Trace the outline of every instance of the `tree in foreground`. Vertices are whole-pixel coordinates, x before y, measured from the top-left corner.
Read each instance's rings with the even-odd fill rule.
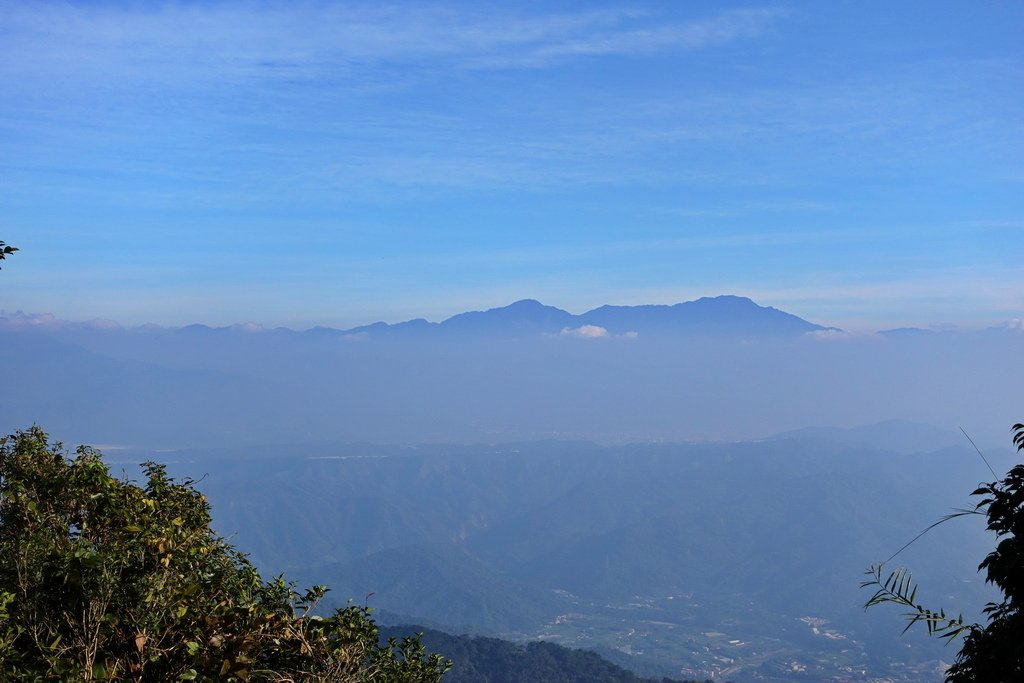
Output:
[[[2,241],[0,241],[0,260],[4,260],[8,256],[19,250],[17,248],[9,245]]]
[[[965,623],[962,616],[950,617],[943,610],[933,611],[916,602],[916,587],[906,569],[893,570],[883,581],[883,566],[878,564],[867,571],[873,578],[861,585],[877,589],[865,607],[888,602],[907,607],[908,628],[919,622],[924,623],[929,633],[950,640],[963,635],[962,646],[952,667],[947,671],[946,680],[950,683],[1018,683],[1024,680],[1024,550],[1024,464],[1018,464],[1001,480],[979,486],[971,495],[982,497],[973,509],[956,514],[981,514],[987,517],[987,528],[996,533],[997,547],[986,556],[979,566],[979,571],[986,571],[986,581],[998,587],[1003,593],[1002,602],[989,604],[983,609],[988,618],[986,625]],[[1013,442],[1019,452],[1024,452],[1024,423],[1013,425]]]
[[[365,607],[348,606],[325,618],[312,613],[328,589],[317,586],[301,594],[281,577],[264,582],[248,560],[211,530],[210,506],[191,480],[173,481],[160,464],[146,463],[144,486],[113,477],[96,450],[81,446],[73,458],[37,427],[0,440],[0,680],[238,681],[322,681],[392,683],[437,683],[450,664],[437,655],[427,653],[418,638],[391,639],[381,646],[376,627]]]

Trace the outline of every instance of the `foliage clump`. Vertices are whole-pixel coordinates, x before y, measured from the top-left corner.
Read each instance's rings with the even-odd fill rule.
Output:
[[[1018,464],[1001,480],[981,485],[971,495],[983,497],[972,509],[959,512],[948,518],[969,514],[984,515],[987,519],[987,528],[995,533],[998,541],[996,548],[985,557],[977,569],[986,573],[986,582],[994,585],[1004,593],[1002,601],[986,605],[987,624],[965,623],[961,616],[951,617],[942,610],[930,610],[916,601],[917,589],[906,569],[896,569],[883,581],[881,565],[873,566],[868,573],[874,577],[861,585],[877,589],[866,607],[888,602],[908,607],[908,628],[919,622],[925,623],[929,633],[949,640],[963,635],[962,646],[954,663],[946,673],[946,683],[1018,683],[1024,680],[1024,464]],[[1013,425],[1013,442],[1019,452],[1024,452],[1024,422]]]
[[[989,621],[983,628],[971,629],[966,635],[959,656],[946,677],[952,683],[1024,681],[1024,464],[1017,464],[1001,481],[984,484],[972,493],[982,497],[976,508],[984,511],[988,519],[987,528],[1000,539],[995,549],[986,556],[979,566],[979,571],[986,571],[986,581],[998,587],[1003,592],[1003,601],[989,604],[984,609]],[[1014,424],[1014,442],[1019,452],[1024,452],[1024,423]]]
[[[4,242],[0,240],[0,260],[4,260],[8,256],[19,250],[18,248],[8,245]]]
[[[318,585],[302,594],[282,577],[265,582],[246,557],[211,530],[210,506],[191,480],[174,481],[158,463],[145,463],[145,483],[140,485],[112,476],[97,450],[82,446],[72,458],[37,427],[0,440],[0,680],[237,681],[323,681],[401,683],[437,683],[450,665],[438,655],[428,654],[418,638],[391,639],[383,646],[366,607],[348,606],[325,618],[312,613],[328,589]]]

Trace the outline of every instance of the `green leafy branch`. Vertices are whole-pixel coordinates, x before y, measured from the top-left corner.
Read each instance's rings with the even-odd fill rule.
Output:
[[[865,609],[883,603],[894,603],[910,609],[905,615],[909,621],[903,633],[919,622],[924,622],[929,635],[937,636],[950,642],[960,636],[980,629],[980,625],[972,623],[965,623],[961,614],[955,617],[948,616],[943,609],[936,611],[927,608],[916,602],[917,586],[912,580],[912,576],[906,568],[898,568],[890,573],[883,581],[884,563],[871,566],[865,573],[873,578],[861,583],[861,588],[877,588],[874,594],[865,604]]]

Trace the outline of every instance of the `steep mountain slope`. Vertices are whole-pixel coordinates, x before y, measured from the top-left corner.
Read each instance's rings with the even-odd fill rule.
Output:
[[[405,614],[412,617],[435,619],[451,629],[488,633],[531,633],[537,625],[555,619],[559,606],[550,599],[550,593],[535,585],[515,579],[486,564],[463,547],[450,544],[419,544],[391,548],[346,562],[300,569],[290,574],[302,582],[329,584],[339,606],[349,595],[391,613]]]
[[[457,636],[416,626],[405,625],[381,629],[382,638],[401,637],[410,633],[422,633],[422,640],[430,651],[438,652],[453,661],[453,667],[444,679],[446,683],[687,683],[668,678],[654,679],[642,678],[610,662],[593,652],[568,648],[554,643],[538,642],[519,644],[499,639],[483,637]]]
[[[815,438],[727,444],[655,444],[608,447],[562,442],[521,443],[498,448],[422,446],[416,448],[352,446],[283,449],[291,457],[269,457],[266,452],[230,454],[179,453],[178,471],[202,475],[220,529],[238,535],[240,543],[268,573],[284,570],[305,583],[329,583],[337,602],[351,596],[402,618],[481,633],[550,638],[612,650],[638,664],[657,662],[667,674],[687,668],[693,678],[739,641],[768,658],[751,660],[774,671],[785,656],[808,651],[837,668],[853,645],[860,666],[892,657],[921,661],[942,656],[941,645],[914,636],[899,642],[883,630],[901,628],[876,614],[866,620],[858,584],[865,565],[885,558],[952,507],[966,503],[966,493],[988,472],[968,448],[907,455]],[[990,542],[978,525],[964,519],[934,531],[900,556],[947,609],[972,615],[989,597],[974,569]],[[800,621],[829,622],[829,639]],[[994,467],[1008,466],[1009,453],[990,452]]]

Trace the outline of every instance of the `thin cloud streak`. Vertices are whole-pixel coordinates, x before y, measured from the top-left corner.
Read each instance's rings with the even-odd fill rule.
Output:
[[[68,77],[70,70],[112,82],[127,78],[149,81],[152,66],[174,57],[180,68],[159,73],[162,83],[246,79],[349,77],[348,69],[399,62],[443,60],[445,67],[488,68],[535,67],[570,58],[600,55],[641,55],[664,50],[692,50],[758,36],[786,12],[772,8],[731,10],[703,19],[667,25],[643,13],[611,10],[525,16],[506,10],[456,12],[442,7],[376,6],[340,6],[328,3],[272,3],[255,10],[249,5],[231,3],[199,6],[153,3],[132,8],[92,5],[10,5],[3,14],[11,39],[7,42],[8,74],[20,73],[23,80],[46,73]]]
[[[773,22],[787,14],[781,8],[765,8],[728,11],[708,20],[643,29],[632,29],[592,34],[531,47],[517,54],[471,60],[467,63],[476,68],[507,68],[522,67],[537,68],[573,58],[613,55],[641,56],[664,50],[693,50],[727,43],[744,38],[754,38],[764,33]]]
[[[300,137],[291,129],[293,112],[276,110],[272,101],[266,111],[227,114],[183,100],[183,114],[209,132],[204,139],[127,123],[118,112],[91,123],[71,108],[62,115],[9,113],[2,122],[18,135],[9,141],[9,171],[4,182],[6,192],[49,191],[31,174],[61,171],[65,190],[90,182],[98,174],[141,177],[166,186],[160,190],[142,188],[156,202],[199,201],[211,196],[257,206],[268,201],[268,195],[252,190],[268,182],[315,202],[342,187],[351,196],[373,198],[397,187],[415,193],[522,190],[553,191],[596,185],[619,186],[794,185],[807,178],[836,171],[823,164],[823,158],[860,158],[878,174],[904,175],[907,164],[917,166],[964,151],[991,154],[991,174],[1001,177],[1000,156],[1009,161],[1005,139],[1014,128],[1024,132],[1013,111],[977,118],[972,87],[952,97],[941,96],[929,84],[911,82],[816,86],[690,100],[680,105],[674,98],[629,104],[613,97],[595,102],[584,111],[517,105],[516,122],[536,121],[538,126],[511,130],[498,111],[480,112],[499,116],[492,124],[470,124],[470,114],[447,115],[426,111],[381,115],[374,104],[363,102],[364,111],[346,114],[337,124],[324,119],[303,125]],[[345,102],[343,94],[310,87],[288,95],[314,111],[329,111]],[[233,132],[243,120],[246,129],[265,130],[294,138],[290,146]],[[814,136],[821,143],[803,151],[792,142]],[[187,191],[167,189],[167,181],[193,183]],[[681,152],[689,157],[685,168],[671,162]],[[895,104],[890,91],[898,85],[903,104]],[[930,120],[921,114],[939,110],[946,113]],[[79,135],[88,130],[88,148],[83,148]],[[973,122],[967,139],[960,133],[969,121]],[[184,162],[168,168],[168,157]],[[79,156],[75,150],[97,150]],[[105,185],[90,191],[103,194]],[[730,153],[733,146],[747,154]]]

